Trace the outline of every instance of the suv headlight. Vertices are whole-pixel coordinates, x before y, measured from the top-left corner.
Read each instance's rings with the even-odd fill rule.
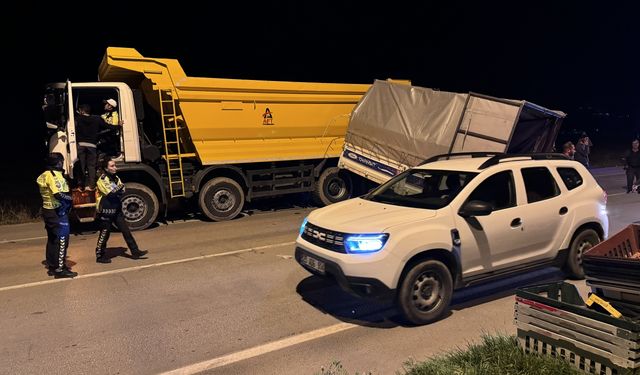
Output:
[[[306,225],[308,221],[308,217],[307,219],[306,216],[302,223],[299,230],[299,235],[302,235],[304,232]]]
[[[383,248],[389,237],[389,234],[385,233],[379,234],[366,234],[350,235],[345,238],[344,245],[347,253],[368,253],[380,251]]]

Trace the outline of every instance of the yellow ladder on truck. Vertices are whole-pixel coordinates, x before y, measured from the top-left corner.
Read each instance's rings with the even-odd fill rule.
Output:
[[[175,100],[171,89],[159,89],[160,111],[162,121],[164,140],[165,155],[170,194],[171,198],[176,197],[185,197],[183,168],[180,142]]]

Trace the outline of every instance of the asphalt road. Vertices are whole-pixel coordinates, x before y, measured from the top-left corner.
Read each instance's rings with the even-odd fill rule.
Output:
[[[44,231],[41,223],[0,227],[0,374],[155,374],[164,372],[222,374],[312,374],[338,360],[350,373],[369,371],[378,374],[394,374],[407,359],[419,360],[478,340],[483,333],[514,334],[513,315],[513,289],[519,285],[563,279],[556,269],[551,268],[456,293],[451,315],[429,326],[415,327],[403,325],[392,306],[352,298],[333,285],[310,275],[293,260],[293,245],[300,222],[311,209],[294,207],[271,211],[260,211],[230,222],[212,223],[195,220],[161,225],[134,235],[143,248],[151,250],[148,259],[134,260],[123,256],[124,242],[119,234],[112,235],[110,254],[114,257],[111,265],[96,264],[94,260],[95,233],[89,232],[72,237],[69,258],[80,277],[72,280],[55,280],[47,276],[43,265]],[[620,169],[594,171],[601,185],[608,191],[611,235],[640,218],[640,195],[623,194],[624,180]],[[584,281],[573,282],[585,293]]]

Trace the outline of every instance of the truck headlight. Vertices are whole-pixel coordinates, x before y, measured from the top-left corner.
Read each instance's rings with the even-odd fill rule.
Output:
[[[389,237],[389,234],[385,233],[380,234],[365,234],[351,235],[347,236],[344,242],[345,248],[348,253],[367,253],[380,251],[383,248]]]
[[[307,219],[306,216],[302,223],[299,230],[299,235],[302,235],[304,232],[306,225],[308,221],[308,217]]]

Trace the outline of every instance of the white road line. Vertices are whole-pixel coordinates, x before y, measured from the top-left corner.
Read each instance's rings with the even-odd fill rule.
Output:
[[[304,333],[298,335],[275,341],[212,359],[190,365],[160,374],[161,375],[190,375],[224,366],[275,351],[319,338],[327,336],[357,327],[358,325],[347,323],[340,323],[331,326]]]
[[[211,258],[237,254],[277,247],[293,245],[296,242],[284,242],[286,243],[281,243],[230,251],[222,253],[211,254],[188,258],[151,264],[113,270],[89,274],[80,275],[72,279],[65,278],[57,279],[53,279],[23,284],[9,286],[0,288],[0,292],[10,290],[25,288],[62,282],[67,282],[73,280],[98,277],[108,275],[123,273],[144,269],[163,266],[183,263]]]
[[[41,236],[37,237],[25,238],[10,240],[4,240],[0,241],[0,244],[12,243],[16,242],[20,242],[32,240],[41,239],[45,239],[48,237],[46,236]]]
[[[607,194],[608,197],[623,195],[625,195],[628,193],[622,192],[619,193]]]

